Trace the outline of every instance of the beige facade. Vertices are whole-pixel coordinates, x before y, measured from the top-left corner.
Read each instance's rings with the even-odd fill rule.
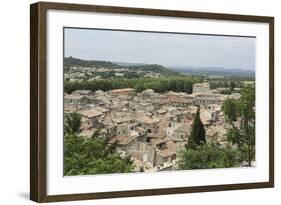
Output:
[[[206,82],[202,82],[204,83],[197,83],[193,84],[193,93],[209,93],[210,91],[210,84]]]

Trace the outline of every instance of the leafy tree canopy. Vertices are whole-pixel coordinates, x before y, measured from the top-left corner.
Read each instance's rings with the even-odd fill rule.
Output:
[[[192,93],[192,85],[197,82],[201,82],[202,79],[198,77],[184,76],[178,76],[176,77],[150,78],[122,78],[104,79],[88,81],[80,81],[82,82],[74,81],[76,82],[65,81],[64,84],[65,92],[70,93],[76,90],[93,90],[91,91],[101,90],[106,91],[114,89],[127,88],[134,88],[137,92],[141,92],[146,89],[153,89],[157,92],[161,93],[171,91]]]
[[[225,116],[227,121],[230,122],[236,121],[238,117],[239,113],[238,106],[239,106],[237,101],[229,98],[227,98],[224,102],[222,106],[222,110]]]
[[[124,173],[131,172],[133,166],[129,156],[125,158],[120,157],[116,152],[114,145],[107,145],[107,142],[104,140],[96,138],[85,138],[80,136],[67,134],[64,138],[64,175],[88,175],[97,174],[120,173]]]
[[[248,161],[248,166],[251,166],[252,161],[254,160],[255,154],[255,108],[254,110],[255,104],[255,86],[247,86],[241,90],[241,97],[235,106],[230,107],[229,105],[223,109],[224,113],[227,117],[231,126],[227,131],[227,139],[231,142],[236,145],[239,150],[242,154],[242,160]],[[239,119],[239,123],[238,125],[232,122],[236,119]]]
[[[65,114],[65,118],[64,129],[65,133],[70,134],[74,134],[79,132],[79,130],[81,123],[81,116],[80,114],[76,112],[71,112],[73,113],[69,113]]]
[[[239,160],[240,156],[238,151],[230,147],[224,148],[217,146],[219,145],[211,144],[205,144],[201,146],[197,146],[195,149],[188,149],[188,148],[179,153],[179,159],[177,165],[178,165],[178,169],[182,170],[191,169],[202,169],[221,168],[225,168],[239,166]]]

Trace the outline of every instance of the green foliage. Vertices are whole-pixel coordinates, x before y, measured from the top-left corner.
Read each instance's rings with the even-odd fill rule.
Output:
[[[192,129],[189,137],[188,140],[187,148],[195,148],[199,145],[206,143],[205,135],[205,131],[204,126],[200,118],[200,107],[198,107],[197,112],[194,118],[192,125]]]
[[[225,80],[220,80],[216,81],[209,81],[210,85],[210,88],[213,89],[224,87],[222,88],[228,88],[229,86],[229,82]]]
[[[233,92],[229,89],[225,89],[227,90],[221,90],[220,93],[221,94],[229,95]]]
[[[235,87],[236,86],[234,81],[231,81],[230,84],[230,89],[229,89],[231,93],[234,89]]]
[[[255,157],[255,112],[254,108],[255,104],[255,88],[252,86],[247,86],[241,90],[241,97],[237,104],[233,109],[232,113],[236,113],[239,120],[239,126],[235,125],[231,120],[230,121],[231,127],[227,132],[227,139],[234,144],[238,146],[237,147],[242,154],[242,160],[248,162],[248,166],[251,166],[251,162]],[[231,113],[232,112],[225,112],[228,118],[231,119]]]
[[[64,58],[64,68],[66,68],[70,66],[81,66],[88,67],[92,66],[97,67],[112,67],[116,68],[120,67],[116,64],[112,63],[108,61],[102,61],[88,60],[84,60],[76,58],[74,58],[70,56],[71,57],[68,57]]]
[[[229,79],[229,78],[214,80],[216,79],[209,79],[208,82],[210,83],[210,87],[211,89],[222,88],[226,88],[229,92],[233,92],[234,88],[243,88],[244,86],[243,82],[246,79],[237,77],[238,78]],[[255,80],[253,79],[252,78],[248,80]]]
[[[238,108],[238,102],[235,100],[228,98],[224,101],[224,102],[222,106],[222,110],[225,116],[227,121],[230,122],[236,121],[239,114],[238,111],[239,111]]]
[[[71,112],[73,113],[69,113],[65,114],[65,118],[64,129],[65,134],[74,134],[79,132],[79,130],[81,123],[81,116],[80,114],[76,112]]]
[[[65,92],[70,93],[74,91],[79,89],[86,90],[93,90],[91,91],[101,90],[106,91],[114,89],[126,88],[131,87],[129,88],[134,88],[137,92],[141,92],[146,89],[154,89],[155,91],[160,93],[169,91],[182,92],[192,93],[192,85],[197,82],[199,82],[202,80],[200,78],[187,76],[179,76],[175,77],[151,78],[119,78],[107,79],[87,81],[75,82],[65,81],[64,84]]]
[[[86,138],[80,137],[76,135],[70,135],[66,134],[64,138],[64,175],[86,175],[97,174],[120,173],[125,173],[130,172],[133,168],[132,162],[130,161],[130,157],[125,158],[125,159],[121,157],[115,152],[115,148],[107,144],[107,142],[103,140],[96,138]]]
[[[179,153],[178,168],[178,169],[182,170],[191,169],[201,169],[222,168],[227,168],[232,167],[239,166],[239,160],[240,156],[238,151],[230,147],[224,148],[217,146],[219,145],[211,144],[204,144],[206,145],[198,146],[194,149],[188,149],[188,148],[184,150]]]

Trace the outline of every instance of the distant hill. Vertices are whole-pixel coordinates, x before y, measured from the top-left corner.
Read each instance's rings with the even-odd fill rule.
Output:
[[[94,67],[98,68],[103,67],[112,69],[117,70],[122,68],[126,68],[131,71],[134,72],[140,71],[149,72],[149,71],[160,74],[163,76],[189,75],[202,76],[208,78],[246,78],[255,79],[255,71],[251,70],[247,70],[236,68],[231,69],[219,67],[203,67],[181,66],[169,66],[169,68],[161,65],[155,64],[136,63],[118,62],[105,61],[93,60],[85,60],[77,58],[71,57],[64,57],[64,67],[66,68],[70,66],[89,67]]]
[[[158,73],[159,73],[165,76],[176,75],[180,75],[180,73],[176,71],[174,71],[165,67],[161,65],[155,64],[144,64],[146,65],[132,66],[128,66],[129,69],[133,69],[139,71],[152,71]]]
[[[118,65],[108,61],[104,61],[90,60],[86,60],[70,57],[65,57],[64,60],[64,65],[65,67],[70,66],[75,66],[88,67],[92,66],[97,67],[104,67],[119,68],[119,66]]]
[[[123,62],[118,62],[114,61],[116,62],[111,62],[120,66],[127,66],[125,67],[130,66],[136,66],[147,65],[144,63],[137,63]]]
[[[175,75],[179,75],[181,74],[177,72],[169,69],[161,65],[153,64],[130,63],[120,62],[100,61],[94,60],[86,60],[70,57],[65,57],[64,60],[64,67],[74,66],[89,67],[104,67],[113,69],[117,69],[126,68],[130,70],[137,71],[151,71],[157,73],[158,73],[164,76]]]
[[[238,77],[255,78],[255,71],[251,70],[246,70],[238,68],[228,69],[229,68],[215,67],[176,67],[175,65],[174,70],[175,70],[180,73],[188,75],[197,75],[207,77],[219,77],[223,78],[224,77]]]

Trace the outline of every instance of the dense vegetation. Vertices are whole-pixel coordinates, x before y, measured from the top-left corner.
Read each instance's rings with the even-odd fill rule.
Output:
[[[196,114],[193,120],[192,127],[192,129],[190,135],[188,139],[187,149],[195,149],[196,147],[206,143],[206,141],[205,134],[206,134],[204,126],[200,118],[200,107],[198,107]]]
[[[244,86],[244,85],[243,81],[239,80],[240,79],[235,80],[231,80],[226,79],[222,80],[211,80],[207,81],[210,83],[210,88],[212,89],[221,88],[225,88],[232,89],[232,92],[234,88],[243,88]]]
[[[79,130],[77,127],[80,123],[80,119],[79,114],[75,113],[66,114],[65,130],[64,141],[64,175],[87,175],[96,174],[119,173],[124,173],[131,172],[133,166],[129,156],[125,158],[120,157],[115,150],[115,144],[109,145],[107,141],[97,137],[99,136],[98,131],[90,138],[78,136]]]
[[[197,77],[179,76],[178,77],[174,77],[156,78],[158,79],[152,78],[133,78],[129,79],[125,78],[117,78],[110,80],[102,79],[104,80],[83,81],[77,82],[73,82],[65,81],[64,84],[65,92],[70,93],[76,90],[80,89],[96,91],[97,90],[101,90],[106,91],[114,89],[125,88],[132,88],[136,89],[136,92],[141,92],[146,89],[154,89],[155,91],[160,93],[168,91],[183,92],[192,93],[192,85],[197,82],[201,82],[201,78]]]
[[[194,149],[187,149],[179,153],[178,169],[200,169],[221,168],[225,168],[239,166],[239,152],[236,150],[230,147],[224,148],[219,146],[215,144],[204,144],[200,146],[198,146]]]
[[[219,168],[223,168],[234,167],[239,165],[239,159],[240,159],[238,151],[229,146],[227,148],[221,147],[217,144],[212,143],[208,144],[205,137],[205,130],[200,118],[200,109],[199,106],[193,121],[191,133],[188,139],[188,144],[186,145],[186,149],[182,150],[179,154],[179,159],[177,163],[178,169],[200,169]]]
[[[241,153],[241,161],[246,161],[249,167],[252,163],[255,157],[255,108],[254,110],[255,104],[255,90],[254,86],[248,86],[241,90],[241,97],[239,101],[232,100],[228,100],[224,102],[222,109],[225,115],[228,122],[231,126],[227,132],[227,139],[233,144],[234,144]],[[234,123],[238,121],[239,123]]]
[[[79,113],[75,112],[71,113],[65,115],[64,132],[68,134],[73,134],[71,135],[78,133],[79,131],[79,130],[81,123],[81,115]]]
[[[255,158],[255,108],[254,110],[255,102],[255,86],[247,86],[241,90],[241,98],[238,100],[228,99],[223,103],[222,110],[229,125],[226,136],[227,143],[227,147],[223,147],[218,144],[207,143],[205,139],[205,131],[200,118],[199,108],[193,121],[191,134],[190,134],[186,148],[180,152],[177,164],[179,169],[196,169],[219,168],[223,168],[239,166],[243,165],[252,166],[252,162]]]
[[[66,134],[64,138],[64,175],[88,175],[97,174],[120,173],[126,173],[131,172],[133,167],[130,157],[124,158],[120,157],[116,152],[114,146],[109,146],[106,141],[101,139],[95,138],[84,138],[76,135],[72,135]]]

